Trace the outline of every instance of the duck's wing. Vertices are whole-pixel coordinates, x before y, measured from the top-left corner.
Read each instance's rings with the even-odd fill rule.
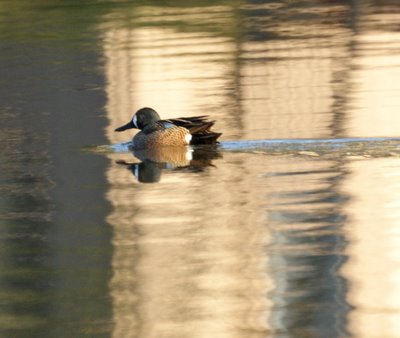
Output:
[[[204,116],[184,117],[176,118],[172,119],[162,120],[163,121],[172,123],[172,124],[190,129],[192,127],[201,125],[205,123],[210,122],[207,115],[202,115]]]
[[[168,123],[171,123],[177,126],[183,127],[189,130],[189,131],[192,136],[191,144],[213,144],[217,143],[217,139],[223,134],[212,131],[211,129],[215,122],[209,120],[207,115],[202,116],[184,117],[174,119],[164,120]]]
[[[215,121],[209,121],[208,116],[204,115],[205,116],[183,117],[177,118],[159,121],[159,122],[163,122],[167,124],[172,124],[176,126],[183,127],[189,130],[191,134],[199,132],[205,132],[207,131],[214,125]]]

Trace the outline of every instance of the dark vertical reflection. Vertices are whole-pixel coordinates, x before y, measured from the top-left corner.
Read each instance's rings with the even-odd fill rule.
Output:
[[[2,323],[1,327],[4,335],[19,337],[13,329],[18,328],[23,332],[22,336],[27,336],[28,331],[33,333],[46,323],[46,318],[49,313],[49,282],[53,275],[46,266],[45,262],[51,254],[51,248],[48,242],[47,234],[52,224],[51,219],[52,202],[50,195],[52,184],[49,174],[50,161],[46,146],[46,137],[29,126],[29,120],[20,113],[14,111],[0,110],[0,139],[2,150],[0,160],[1,183],[0,190],[0,259],[1,263],[0,276],[1,298],[0,317]],[[28,126],[22,129],[23,124]]]
[[[276,282],[276,289],[271,294],[275,302],[270,319],[271,324],[277,329],[276,335],[288,337],[308,337],[312,336],[335,337],[343,337],[348,335],[347,326],[347,317],[350,307],[346,300],[347,282],[341,276],[340,271],[346,260],[345,251],[347,241],[343,229],[347,221],[346,215],[340,212],[348,199],[339,187],[346,178],[346,173],[341,164],[332,162],[322,170],[295,172],[291,171],[278,173],[276,177],[287,176],[293,183],[293,187],[271,195],[272,202],[269,208],[269,222],[274,240],[271,249],[273,253],[270,268]],[[307,183],[318,179],[318,187],[310,188]],[[303,188],[300,182],[304,182]]]
[[[10,3],[1,12],[4,18],[0,33],[2,48],[0,63],[2,74],[0,81],[0,141],[1,145],[0,170],[0,246],[1,250],[0,293],[0,324],[2,335],[9,337],[63,337],[108,336],[111,329],[111,308],[108,293],[110,254],[110,230],[105,220],[109,207],[104,198],[106,187],[104,173],[107,162],[104,158],[80,152],[79,148],[88,144],[101,144],[105,142],[103,132],[105,120],[100,117],[105,100],[103,92],[98,90],[102,85],[100,54],[97,50],[96,34],[90,27],[90,21],[99,13],[75,6],[42,6],[28,2]]]

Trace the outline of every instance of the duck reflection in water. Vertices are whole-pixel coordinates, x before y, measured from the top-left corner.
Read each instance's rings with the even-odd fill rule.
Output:
[[[121,160],[117,161],[118,164],[126,166],[133,174],[140,183],[155,183],[160,181],[163,170],[178,172],[184,171],[193,173],[202,171],[209,167],[214,167],[212,160],[217,159],[222,157],[216,146],[209,145],[211,146],[191,147],[160,147],[140,150],[132,149],[133,155],[142,162],[136,163],[131,163]]]

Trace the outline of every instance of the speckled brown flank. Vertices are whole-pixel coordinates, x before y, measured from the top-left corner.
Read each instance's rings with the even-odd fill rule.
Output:
[[[165,146],[183,146],[188,145],[184,137],[190,133],[186,128],[180,127],[174,127],[163,130],[157,131],[147,134],[140,132],[133,137],[133,147],[136,149],[141,149],[154,147]]]

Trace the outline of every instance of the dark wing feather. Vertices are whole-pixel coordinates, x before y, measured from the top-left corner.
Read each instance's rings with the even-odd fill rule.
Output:
[[[184,127],[188,129],[192,126],[199,125],[208,122],[208,116],[204,115],[204,116],[184,117],[176,118],[172,119],[164,120],[165,121],[172,123],[178,126]]]

